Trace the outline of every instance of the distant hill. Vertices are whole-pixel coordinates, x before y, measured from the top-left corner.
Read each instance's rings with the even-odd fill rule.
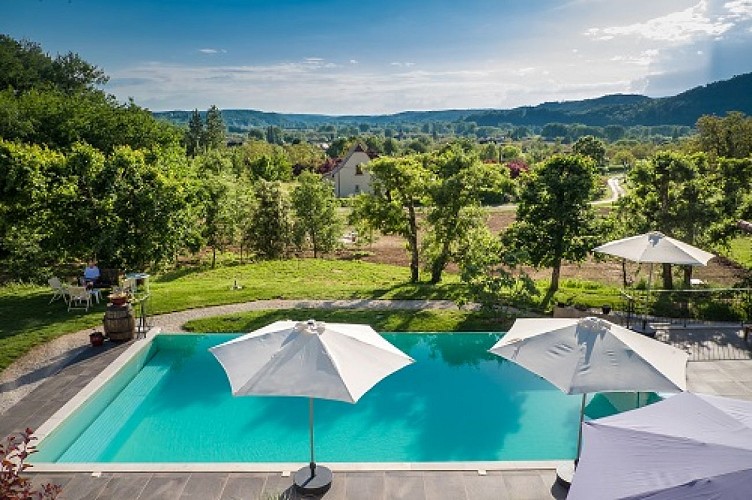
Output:
[[[223,119],[231,130],[244,130],[254,127],[276,126],[289,129],[316,127],[322,125],[355,125],[363,123],[375,126],[398,126],[402,124],[419,124],[435,122],[474,122],[479,126],[497,126],[501,124],[540,126],[550,123],[579,123],[592,126],[619,125],[630,126],[677,125],[694,126],[698,118],[705,114],[725,115],[728,111],[739,111],[752,116],[752,72],[726,80],[700,86],[671,97],[655,98],[640,95],[618,94],[576,101],[548,102],[535,106],[527,106],[504,110],[467,110],[409,111],[388,115],[361,115],[335,116],[311,114],[294,114],[272,113],[253,110],[222,110]],[[187,124],[191,111],[154,112],[156,117],[180,124]]]

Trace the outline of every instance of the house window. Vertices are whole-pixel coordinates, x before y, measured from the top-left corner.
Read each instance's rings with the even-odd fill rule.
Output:
[[[363,175],[363,171],[362,164],[357,164],[355,168],[355,175]]]
[[[355,194],[360,193],[360,190],[359,185],[356,184],[355,187]]]

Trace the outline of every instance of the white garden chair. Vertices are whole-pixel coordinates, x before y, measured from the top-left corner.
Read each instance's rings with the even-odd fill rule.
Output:
[[[59,278],[53,277],[48,280],[49,285],[52,289],[53,295],[49,303],[50,304],[61,297],[67,305],[69,301],[68,297],[68,293],[65,285],[63,285]]]
[[[91,304],[92,297],[90,291],[86,287],[72,286],[67,289],[69,298],[68,307],[68,312],[72,309],[84,309],[87,311]]]

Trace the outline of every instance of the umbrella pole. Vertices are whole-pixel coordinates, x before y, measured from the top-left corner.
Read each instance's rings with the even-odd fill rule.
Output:
[[[581,452],[582,438],[582,426],[584,419],[584,413],[586,398],[587,393],[583,393],[581,403],[579,423],[578,430],[578,436],[577,453],[575,461],[575,466],[579,460]]]
[[[314,428],[313,424],[314,420],[314,402],[312,396],[309,400],[309,424],[310,446],[310,462],[309,464],[311,473],[311,477],[315,476],[315,469],[316,467],[314,453]]]

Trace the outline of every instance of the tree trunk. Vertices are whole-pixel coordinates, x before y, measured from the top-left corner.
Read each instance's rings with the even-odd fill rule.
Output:
[[[662,265],[662,269],[663,289],[668,290],[673,290],[672,268],[671,264],[663,263]]]
[[[623,288],[627,288],[628,286],[627,273],[626,263],[626,259],[622,259],[621,266],[622,270]]]
[[[313,233],[311,236],[313,251],[313,255],[314,259],[317,258],[318,249],[317,244],[316,233]]]
[[[213,245],[212,248],[212,269],[216,268],[215,267],[216,259],[216,249]]]
[[[541,308],[545,310],[553,298],[554,294],[558,291],[559,285],[560,271],[561,263],[561,259],[557,259],[554,264],[552,272],[551,283],[549,288],[541,304]]]
[[[435,284],[440,282],[442,278],[442,273],[446,266],[449,259],[449,243],[445,242],[442,246],[442,250],[440,254],[433,262],[431,266],[431,283]]]
[[[409,220],[409,227],[408,246],[411,253],[411,261],[410,265],[411,273],[411,282],[416,283],[419,281],[419,263],[417,227],[416,215],[414,206],[410,205],[408,206]]]
[[[691,282],[693,270],[693,266],[683,266],[683,284],[685,289],[689,289],[691,286]]]

